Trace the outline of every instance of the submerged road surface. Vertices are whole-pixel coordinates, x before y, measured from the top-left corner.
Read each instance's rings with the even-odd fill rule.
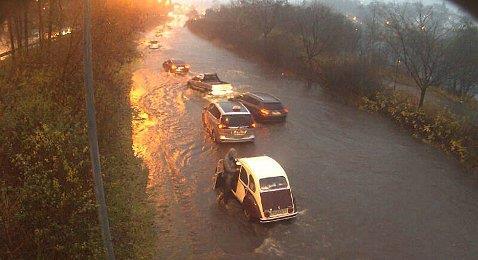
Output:
[[[462,172],[457,162],[434,148],[414,139],[396,127],[387,119],[336,103],[319,90],[305,87],[303,83],[292,79],[284,78],[194,35],[186,28],[174,25],[182,18],[176,17],[170,30],[160,37],[162,48],[156,51],[150,50],[143,43],[144,60],[134,74],[131,101],[141,119],[135,123],[134,148],[145,160],[150,171],[150,187],[159,215],[155,228],[160,236],[157,242],[157,258],[226,258],[230,257],[337,258],[389,258],[470,259],[478,257],[478,190],[474,182]],[[238,91],[257,90],[277,95],[289,108],[290,112],[286,124],[258,125],[255,144],[216,145],[203,130],[201,122],[201,110],[208,102],[202,95],[188,89],[185,84],[189,76],[170,75],[162,70],[162,61],[171,57],[185,60],[191,64],[193,72],[217,72],[221,78],[232,83]],[[288,173],[300,212],[295,222],[264,225],[248,223],[244,218],[239,204],[234,201],[225,206],[217,203],[216,195],[212,188],[212,178],[216,162],[232,147],[238,149],[240,156],[269,155],[281,163]],[[155,32],[150,32],[144,40],[155,39]]]

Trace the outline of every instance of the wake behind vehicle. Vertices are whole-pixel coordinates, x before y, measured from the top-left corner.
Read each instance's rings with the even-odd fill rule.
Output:
[[[152,49],[159,49],[160,46],[158,41],[154,40],[152,40],[151,42],[150,40],[149,48]]]
[[[263,223],[271,222],[294,218],[298,213],[287,175],[281,165],[273,159],[267,156],[263,156],[246,158],[239,158],[233,162],[237,165],[231,172],[230,157],[226,155],[226,158],[219,161],[216,168],[214,189],[223,188],[224,192],[231,192],[236,199],[242,204],[244,214],[248,220]]]
[[[181,60],[173,59],[168,59],[163,63],[163,67],[166,72],[168,72],[178,74],[185,74],[189,73],[190,65],[185,62]]]
[[[286,118],[288,113],[288,109],[282,105],[281,101],[276,97],[272,95],[266,93],[258,92],[248,92],[246,93],[240,94],[234,97],[232,100],[238,101],[245,105],[257,121],[284,121]]]
[[[219,101],[208,104],[210,105],[203,108],[202,117],[203,125],[207,133],[211,135],[212,139],[217,143],[230,142],[253,142],[255,139],[254,131],[255,125],[253,118],[249,111],[241,103],[232,101]]]
[[[215,73],[207,73],[203,74],[199,74],[188,81],[187,85],[191,88],[215,96],[226,96],[232,94],[233,90],[232,85],[219,79],[218,75]]]

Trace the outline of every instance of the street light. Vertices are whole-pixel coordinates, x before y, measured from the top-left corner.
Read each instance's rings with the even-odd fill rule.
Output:
[[[110,231],[106,204],[102,177],[98,144],[96,125],[94,101],[93,76],[92,61],[92,48],[91,25],[91,4],[90,0],[84,0],[84,78],[86,93],[88,136],[94,181],[95,196],[98,206],[98,217],[101,228],[101,232],[104,246],[106,251],[106,255],[107,259],[114,260],[115,258]]]

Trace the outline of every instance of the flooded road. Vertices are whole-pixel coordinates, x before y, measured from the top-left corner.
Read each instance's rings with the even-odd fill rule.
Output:
[[[227,258],[232,257],[293,258],[476,258],[478,254],[478,187],[462,171],[456,161],[432,147],[414,139],[386,119],[337,103],[318,89],[306,88],[302,82],[287,78],[251,62],[196,36],[180,25],[182,17],[176,17],[170,30],[159,38],[162,48],[157,51],[150,50],[143,44],[144,59],[134,74],[131,100],[141,120],[135,123],[134,148],[144,159],[150,171],[150,189],[159,213],[158,222],[155,227],[160,237],[157,243],[157,258]],[[182,59],[191,64],[193,73],[216,72],[224,80],[232,83],[238,91],[256,90],[270,93],[280,98],[290,110],[286,124],[258,125],[255,144],[216,145],[203,130],[201,122],[201,110],[208,102],[204,97],[186,87],[187,77],[170,75],[162,70],[162,62],[168,58]],[[295,222],[264,225],[247,223],[239,204],[234,201],[225,207],[217,203],[216,195],[212,188],[212,180],[215,164],[232,147],[236,148],[241,156],[268,155],[277,160],[287,171],[300,213]],[[148,33],[145,40],[155,38],[155,31]]]

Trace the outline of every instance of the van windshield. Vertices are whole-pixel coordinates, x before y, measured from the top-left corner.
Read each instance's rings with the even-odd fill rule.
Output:
[[[224,115],[222,118],[222,123],[230,127],[250,126],[253,122],[252,117],[250,114],[235,114],[233,115]]]
[[[260,185],[260,189],[263,191],[277,190],[278,189],[287,188],[288,185],[287,182],[286,178],[282,176],[278,176],[276,177],[272,177],[264,178],[259,180]]]

